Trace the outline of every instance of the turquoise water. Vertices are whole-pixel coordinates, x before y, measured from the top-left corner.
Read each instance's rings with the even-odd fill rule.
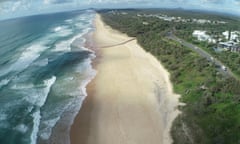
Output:
[[[56,124],[60,122],[65,124],[65,127],[70,127],[76,114],[79,110],[82,102],[86,95],[85,88],[88,82],[95,76],[95,72],[91,66],[91,61],[94,57],[94,52],[87,50],[84,46],[85,40],[84,35],[92,31],[93,27],[92,21],[95,16],[94,11],[76,11],[72,12],[43,15],[27,17],[4,21],[0,21],[0,144],[34,144],[40,141],[46,141],[50,138],[53,129]],[[62,117],[68,112],[67,119]],[[68,135],[68,130],[66,130],[66,135]]]

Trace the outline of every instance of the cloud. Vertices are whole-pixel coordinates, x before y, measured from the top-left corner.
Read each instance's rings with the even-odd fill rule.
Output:
[[[46,4],[57,4],[68,3],[73,2],[73,0],[43,0],[43,3]]]
[[[235,4],[239,6],[240,6],[240,0],[235,0]]]
[[[31,1],[27,0],[14,0],[16,1],[12,0],[3,0],[1,1],[0,2],[0,6],[1,12],[14,12],[20,10],[27,10],[30,6]]]
[[[189,2],[189,0],[170,0],[173,2],[181,3],[185,2]]]
[[[203,3],[209,3],[216,4],[220,4],[224,2],[226,0],[202,0]]]
[[[114,4],[119,3],[123,3],[127,4],[138,3],[147,2],[151,2],[151,0],[89,0],[88,4],[89,2],[89,4],[96,3],[104,4],[111,3],[116,3]]]

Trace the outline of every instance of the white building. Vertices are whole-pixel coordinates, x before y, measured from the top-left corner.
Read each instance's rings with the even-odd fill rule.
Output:
[[[211,36],[206,34],[206,31],[196,30],[194,30],[193,35],[192,33],[193,37],[195,37],[200,41],[208,41],[210,43],[216,43],[216,40],[211,37]]]
[[[224,37],[228,40],[229,39],[231,41],[235,41],[239,42],[239,38],[240,32],[239,31],[235,31],[231,32],[230,39],[229,38],[229,31],[226,31],[222,33]]]

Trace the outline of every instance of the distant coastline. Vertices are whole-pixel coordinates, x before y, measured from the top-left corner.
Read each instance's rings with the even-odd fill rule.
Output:
[[[179,11],[192,12],[210,14],[218,15],[222,16],[240,18],[240,14],[238,13],[232,12],[224,12],[215,10],[211,10],[205,9],[206,10],[198,9],[184,8],[180,7],[172,8],[159,7],[155,7],[147,8],[149,7],[143,8],[132,7],[130,8],[118,8],[116,9],[122,10],[157,10],[164,10]],[[104,10],[104,9],[105,8],[99,9],[101,8],[81,8],[83,9],[78,9],[62,11],[49,12],[45,13],[39,13],[26,15],[22,15],[13,17],[4,17],[0,18],[0,22],[1,22],[18,19],[21,18],[25,18],[35,16],[53,15],[57,14],[61,14],[75,12],[79,12],[89,10],[97,11],[100,10]],[[115,9],[110,8],[106,8],[105,10],[115,10]]]

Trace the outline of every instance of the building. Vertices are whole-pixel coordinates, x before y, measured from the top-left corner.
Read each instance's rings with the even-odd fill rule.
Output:
[[[231,49],[232,52],[240,52],[240,46],[233,46]]]
[[[240,46],[238,46],[236,42],[230,41],[226,41],[228,42],[220,42],[218,45],[218,49],[221,49],[225,51],[238,52],[240,52]]]
[[[193,35],[192,33],[193,37],[195,37],[200,41],[208,41],[210,43],[216,43],[216,40],[211,37],[210,35],[206,34],[206,31],[196,30],[194,30]]]
[[[240,32],[238,31],[232,31],[234,32],[228,31],[226,31],[222,33],[225,38],[226,39],[232,41],[240,42],[239,41]]]

